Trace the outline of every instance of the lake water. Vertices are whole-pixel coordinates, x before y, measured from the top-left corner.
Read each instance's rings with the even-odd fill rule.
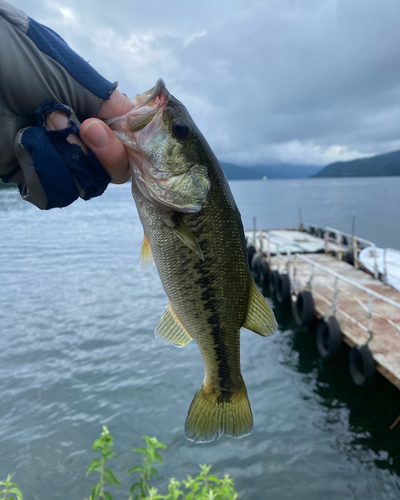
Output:
[[[391,432],[389,427],[400,413],[400,393],[378,375],[370,388],[355,388],[348,373],[346,348],[339,359],[325,364],[317,355],[314,331],[297,330],[288,310],[276,309],[280,330],[267,340],[244,329],[242,333],[242,366],[256,425],[251,436],[238,440],[227,438],[201,446],[184,439],[183,427],[189,405],[203,378],[203,365],[195,342],[180,350],[154,338],[153,332],[167,301],[154,266],[143,274],[139,262],[142,230],[128,186],[110,186],[102,197],[88,202],[78,201],[66,209],[43,212],[20,200],[16,190],[0,190],[0,480],[12,471],[27,500],[83,499],[89,495],[92,480],[85,478],[86,466],[94,456],[90,446],[106,423],[115,439],[115,471],[126,471],[135,461],[131,449],[140,445],[142,435],[155,435],[168,446],[159,487],[171,476],[181,479],[187,474],[195,474],[199,463],[213,463],[216,474],[230,473],[241,498],[277,500],[293,499],[390,500],[400,498],[400,424]],[[305,220],[351,232],[352,214],[356,212],[356,233],[381,245],[400,249],[400,178],[367,178],[359,179],[323,179],[276,181],[235,181],[230,183],[247,228],[251,228],[256,215],[258,227],[297,227],[299,207]],[[125,499],[129,495],[118,493],[114,499]],[[126,487],[130,480],[119,474]]]

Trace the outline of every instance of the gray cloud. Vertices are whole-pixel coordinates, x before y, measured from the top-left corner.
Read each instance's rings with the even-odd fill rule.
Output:
[[[43,4],[27,0],[12,0],[13,4],[24,10],[32,17],[58,31],[68,43],[106,77],[120,82],[120,89],[128,94],[142,92],[153,85],[158,76],[164,78],[170,91],[185,104],[221,160],[250,164],[282,161],[321,164],[400,148],[400,32],[397,26],[400,15],[400,2],[396,0],[290,0],[204,1],[200,4],[180,0],[172,2],[120,1],[112,3],[101,0],[74,1],[49,0]]]

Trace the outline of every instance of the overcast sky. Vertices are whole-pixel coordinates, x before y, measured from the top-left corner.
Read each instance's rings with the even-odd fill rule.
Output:
[[[8,0],[33,18],[57,31],[69,45],[93,65],[107,79],[119,82],[119,89],[130,97],[153,86],[158,77],[162,77],[171,93],[184,103],[220,160],[242,165],[251,165],[282,162],[323,165],[331,162],[400,149],[400,0],[200,0],[114,0]]]

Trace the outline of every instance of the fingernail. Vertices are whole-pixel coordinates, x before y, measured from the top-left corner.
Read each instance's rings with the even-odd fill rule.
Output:
[[[85,143],[92,149],[96,148],[97,149],[102,149],[106,148],[109,144],[110,140],[109,136],[104,128],[99,122],[93,121],[88,124],[83,131]]]

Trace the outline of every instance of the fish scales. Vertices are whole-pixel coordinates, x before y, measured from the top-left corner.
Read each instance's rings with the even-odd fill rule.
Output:
[[[206,442],[225,434],[239,438],[252,431],[253,419],[240,367],[240,328],[244,326],[264,336],[273,333],[277,325],[272,312],[255,285],[248,267],[243,229],[239,212],[219,163],[182,104],[169,94],[160,80],[154,89],[136,98],[138,106],[111,125],[128,148],[133,172],[132,190],[145,234],[142,253],[144,262],[153,257],[162,283],[169,300],[167,308],[156,329],[156,335],[182,347],[192,339],[196,341],[203,359],[205,375],[202,387],[193,399],[185,424],[186,437],[198,442]],[[152,118],[142,117],[147,112]]]
[[[232,211],[233,201],[227,198],[219,183],[212,183],[207,206],[197,214],[184,214],[183,219],[198,241],[204,256],[204,262],[186,246],[177,240],[165,224],[165,217],[173,217],[174,213],[169,213],[146,204],[138,205],[139,211],[144,228],[149,237],[154,259],[164,287],[177,315],[186,329],[196,341],[205,361],[207,376],[214,381],[214,386],[228,391],[237,387],[240,376],[240,352],[239,329],[243,325],[248,306],[248,295],[251,277],[248,271],[244,248],[245,243],[241,225]],[[217,211],[221,215],[217,219],[209,216]],[[232,231],[232,222],[237,226],[237,231]],[[200,303],[203,311],[200,315],[199,308]],[[231,222],[228,217],[224,218],[225,213],[231,217]]]

